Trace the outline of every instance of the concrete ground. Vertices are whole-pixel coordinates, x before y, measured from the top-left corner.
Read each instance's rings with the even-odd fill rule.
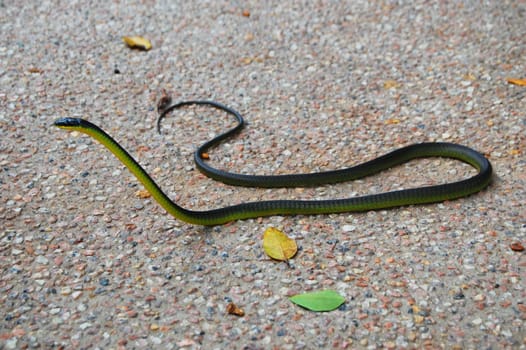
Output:
[[[0,349],[383,349],[526,349],[526,292],[525,288],[526,202],[526,87],[510,83],[509,78],[526,79],[526,1],[520,1],[230,1],[192,1],[78,2],[3,0],[0,9]],[[176,100],[213,99],[239,110],[248,121],[245,131],[210,152],[211,165],[248,174],[281,174],[335,169],[360,163],[407,144],[426,141],[456,142],[474,148],[489,158],[496,174],[490,187],[477,194],[450,202],[361,213],[250,219],[210,228],[185,224],[168,215],[109,152],[86,136],[53,128],[55,118],[82,117],[98,124],[116,138],[148,171],[173,200],[187,208],[206,209],[255,200],[286,198],[339,198],[457,180],[473,175],[474,169],[452,160],[432,159],[416,161],[353,183],[300,189],[248,189],[222,185],[197,173],[191,157],[195,147],[232,124],[230,117],[205,107],[191,107],[171,113],[163,122],[163,135],[156,133],[157,104],[165,89]],[[300,252],[287,264],[270,260],[262,250],[262,232],[274,225],[296,240]],[[332,288],[347,299],[336,311],[315,314],[289,302],[290,295]],[[151,51],[130,50],[121,40],[124,35],[141,35],[153,42]],[[244,316],[227,315],[226,308],[231,301],[244,310]]]

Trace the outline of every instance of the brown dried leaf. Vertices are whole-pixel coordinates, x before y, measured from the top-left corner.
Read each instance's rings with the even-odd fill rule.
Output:
[[[524,247],[520,242],[515,242],[511,244],[510,243],[510,248],[514,251],[515,251],[519,252],[524,251],[525,248]]]
[[[245,315],[244,310],[240,308],[232,302],[231,302],[227,305],[226,309],[227,313],[233,315],[239,316],[241,317]]]
[[[32,67],[28,69],[28,72],[31,73],[36,73],[40,74],[44,72],[43,69],[41,69],[36,67]]]
[[[385,124],[389,125],[398,124],[400,123],[400,119],[395,118],[391,118],[387,120],[386,120]]]
[[[508,78],[507,77],[507,82],[514,85],[522,86],[526,86],[526,79]]]
[[[172,102],[172,98],[167,92],[165,89],[162,89],[162,95],[158,102],[157,107],[158,113],[162,113]]]

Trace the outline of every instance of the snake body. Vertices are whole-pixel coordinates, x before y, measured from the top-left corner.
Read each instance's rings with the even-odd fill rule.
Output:
[[[466,196],[477,192],[488,186],[492,178],[492,167],[489,161],[480,153],[470,148],[458,144],[438,142],[419,143],[400,148],[377,158],[352,167],[336,170],[316,173],[269,176],[256,176],[232,173],[214,168],[207,164],[202,155],[209,149],[225,139],[239,132],[244,127],[244,120],[238,112],[218,102],[197,100],[179,102],[161,110],[157,125],[159,130],[161,121],[171,110],[189,105],[207,105],[228,113],[236,118],[237,125],[198,147],[194,154],[194,159],[199,170],[209,177],[231,185],[261,187],[305,187],[353,180],[373,174],[416,158],[431,157],[444,157],[456,159],[469,164],[477,169],[478,173],[470,178],[451,183],[393,191],[370,195],[340,199],[318,200],[277,200],[250,202],[204,211],[196,211],[185,209],[171,200],[131,155],[115,140],[95,124],[80,118],[62,118],[55,121],[54,125],[62,129],[75,130],[86,134],[97,140],[117,157],[136,177],[157,202],[170,214],[176,218],[192,224],[207,225],[220,225],[236,220],[275,215],[289,215],[302,214],[306,215],[364,211],[416,204],[439,202]]]

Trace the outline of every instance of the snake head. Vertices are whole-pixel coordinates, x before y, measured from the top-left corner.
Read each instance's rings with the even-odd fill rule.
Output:
[[[78,127],[82,125],[83,120],[79,118],[65,117],[67,118],[62,118],[55,120],[54,125],[60,128],[69,128]]]
[[[62,118],[55,120],[54,125],[54,126],[65,129],[73,129],[86,132],[84,131],[88,130],[99,129],[96,125],[84,119],[80,118],[66,117],[67,118]]]

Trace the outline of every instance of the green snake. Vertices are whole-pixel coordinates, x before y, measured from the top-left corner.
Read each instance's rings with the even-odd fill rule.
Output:
[[[160,131],[160,121],[171,110],[189,105],[207,105],[228,113],[236,118],[237,125],[198,147],[194,154],[194,159],[198,169],[206,175],[230,185],[263,187],[302,187],[336,183],[358,179],[404,163],[415,158],[432,157],[444,157],[456,159],[471,165],[479,171],[476,175],[460,181],[437,185],[407,189],[341,199],[317,200],[276,200],[249,202],[211,210],[197,211],[185,209],[171,200],[131,155],[117,142],[102,129],[90,122],[79,118],[62,118],[55,121],[54,125],[62,129],[75,130],[91,136],[112,152],[137,178],[156,201],[170,214],[176,218],[192,224],[207,225],[218,225],[237,220],[275,215],[292,215],[299,214],[306,215],[366,211],[401,206],[445,201],[469,195],[479,191],[488,186],[492,178],[492,167],[488,159],[475,150],[458,144],[438,142],[419,143],[400,148],[377,158],[349,168],[315,173],[268,176],[254,176],[227,172],[209,166],[203,156],[209,149],[225,139],[239,132],[244,127],[244,120],[238,112],[218,102],[197,100],[180,102],[161,109],[157,125]]]

